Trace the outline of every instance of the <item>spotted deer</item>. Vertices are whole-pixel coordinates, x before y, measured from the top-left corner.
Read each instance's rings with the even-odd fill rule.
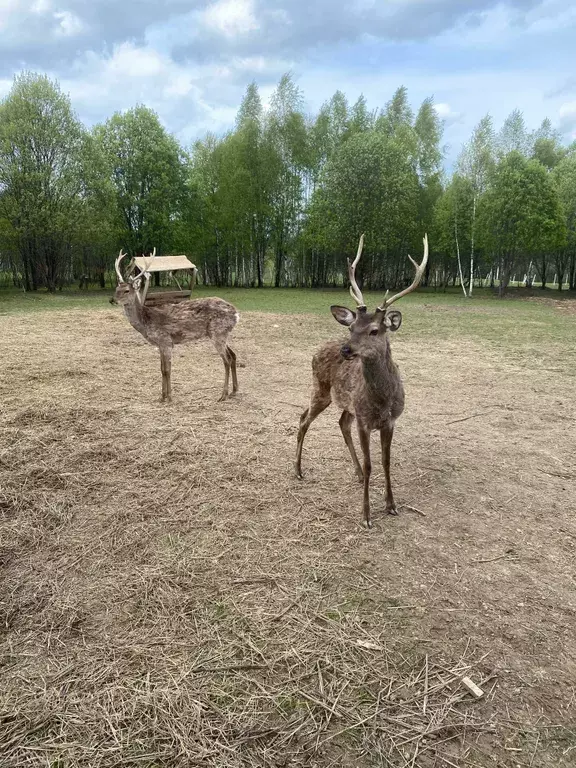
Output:
[[[385,510],[395,516],[397,511],[393,496],[390,477],[390,456],[394,425],[404,409],[404,390],[399,370],[392,359],[389,334],[398,330],[402,320],[401,312],[390,310],[390,305],[417,288],[425,271],[428,258],[428,239],[423,237],[424,255],[420,265],[408,256],[416,270],[416,275],[411,285],[388,299],[388,291],[383,301],[373,313],[369,313],[355,278],[355,270],[362,253],[364,238],[362,234],[356,257],[352,263],[348,260],[350,292],[357,305],[356,312],[342,306],[332,305],[330,309],[336,321],[350,329],[349,341],[328,341],[317,353],[312,360],[313,384],[310,405],[302,414],[298,433],[295,467],[297,477],[302,480],[301,459],[304,439],[311,423],[333,400],[342,411],[339,424],[359,479],[363,484],[363,521],[366,528],[371,528],[369,485],[371,472],[370,437],[372,431],[380,430],[382,457],[385,476]],[[358,435],[363,455],[363,467],[359,462],[351,436],[351,424],[356,419]]]
[[[219,400],[223,401],[238,391],[238,384],[236,368],[236,355],[228,344],[229,335],[239,320],[239,313],[233,305],[216,296],[157,306],[145,306],[145,299],[149,278],[146,272],[135,277],[130,276],[125,280],[122,275],[120,265],[126,255],[121,251],[115,263],[118,282],[114,297],[114,302],[122,305],[126,316],[132,326],[151,344],[159,349],[161,360],[162,384],[162,400],[170,402],[171,398],[171,365],[173,346],[206,338],[211,340],[223,361],[225,369],[224,386]],[[229,396],[229,381],[232,374],[232,391]]]

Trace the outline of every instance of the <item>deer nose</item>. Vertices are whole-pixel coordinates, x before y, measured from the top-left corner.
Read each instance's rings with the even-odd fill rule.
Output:
[[[344,344],[341,348],[341,354],[345,359],[349,359],[353,354],[351,347],[347,344]]]

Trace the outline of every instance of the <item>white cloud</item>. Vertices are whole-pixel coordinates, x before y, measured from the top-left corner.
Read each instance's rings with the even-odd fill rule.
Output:
[[[250,57],[236,58],[233,61],[234,65],[238,70],[243,71],[262,72],[266,70],[268,66],[268,61],[262,56],[248,56]]]
[[[187,94],[192,88],[192,73],[184,67],[178,65],[170,58],[149,47],[140,47],[133,43],[127,42],[115,47],[111,55],[101,55],[91,51],[77,61],[74,70],[74,77],[63,81],[65,89],[69,91],[75,103],[84,108],[96,102],[100,105],[104,101],[108,102],[113,111],[140,102],[149,103],[162,101],[166,93],[171,96]]]
[[[526,13],[525,21],[526,31],[532,34],[538,34],[551,32],[571,26],[576,22],[576,8],[573,4],[564,2],[566,0],[545,0]]]
[[[58,11],[54,13],[54,17],[59,23],[55,31],[58,36],[69,37],[73,37],[79,34],[84,30],[84,26],[80,18],[70,11]]]
[[[454,112],[453,104],[458,106],[458,119],[446,120],[443,143],[447,144],[447,158],[448,166],[455,159],[463,143],[469,140],[473,129],[488,111],[492,116],[497,130],[515,106],[522,110],[529,128],[537,128],[544,117],[557,115],[561,99],[547,99],[545,95],[557,76],[555,72],[548,72],[538,69],[484,71],[479,68],[472,72],[444,73],[425,73],[419,70],[408,70],[400,64],[396,70],[390,69],[384,74],[379,71],[353,71],[342,68],[325,68],[305,69],[297,81],[306,98],[310,111],[314,112],[338,89],[342,90],[352,103],[362,92],[367,99],[369,108],[384,106],[399,85],[407,86],[410,102],[416,110],[424,99],[433,95],[437,100],[435,107],[441,105],[440,118],[449,109]]]
[[[461,112],[453,110],[450,104],[443,102],[433,104],[434,109],[446,126],[450,125],[462,119],[463,116]]]
[[[6,78],[2,78],[0,81],[0,98],[5,97],[8,93],[13,84],[12,80]]]
[[[568,102],[561,105],[558,112],[560,118],[576,116],[576,101],[571,101],[573,102]]]
[[[568,137],[571,139],[576,139],[576,101],[562,103],[558,111],[559,121],[559,129],[563,135]]]
[[[151,0],[127,0],[114,6],[111,0],[0,0],[0,53],[4,54],[4,70],[0,69],[0,94],[9,88],[11,75],[21,68],[44,70],[61,81],[82,119],[90,124],[142,102],[156,110],[167,127],[186,143],[210,130],[217,133],[232,127],[246,85],[255,78],[266,106],[282,72],[293,71],[313,113],[339,88],[345,92],[351,103],[363,92],[371,109],[384,106],[399,85],[405,84],[414,109],[431,94],[436,99],[435,110],[445,124],[445,141],[450,144],[449,157],[454,156],[484,113],[491,112],[497,128],[515,106],[523,110],[528,125],[535,128],[548,113],[567,137],[575,132],[576,118],[570,83],[573,69],[571,27],[576,21],[576,4],[560,0],[470,0],[466,3],[455,0],[358,0],[339,6],[331,0],[170,0],[165,5]]]
[[[147,79],[163,74],[168,77],[170,68],[169,60],[156,51],[148,47],[139,47],[129,41],[116,47],[111,57],[103,59],[103,76],[109,75],[119,79]]]
[[[543,0],[531,8],[523,9],[517,5],[501,2],[480,12],[464,14],[453,28],[445,31],[437,38],[440,42],[464,49],[505,49],[515,41],[525,38],[533,38],[572,26],[576,23],[576,6],[561,0]]]
[[[77,14],[69,10],[54,6],[51,0],[0,0],[0,29],[5,31],[4,37],[0,42],[0,48],[6,48],[17,50],[19,45],[31,45],[39,48],[50,40],[75,37],[84,32],[85,26]]]
[[[186,144],[209,131],[220,133],[233,125],[241,92],[236,85],[233,90],[232,104],[221,103],[227,89],[227,81],[234,77],[232,68],[219,65],[200,65],[187,61],[181,63],[147,45],[139,46],[131,41],[115,46],[111,54],[101,54],[91,51],[77,60],[70,77],[61,79],[63,90],[70,94],[74,108],[85,122],[92,124],[107,119],[114,111],[124,111],[142,103],[156,111],[167,128]]]
[[[218,0],[209,5],[201,15],[202,23],[207,27],[229,38],[245,35],[260,28],[256,18],[253,0]]]
[[[451,114],[451,109],[449,104],[443,103],[434,104],[434,109],[440,117],[444,118]]]
[[[230,70],[237,73],[244,77],[249,74],[264,76],[268,78],[272,76],[277,78],[286,72],[291,70],[295,67],[295,63],[292,59],[272,58],[261,56],[249,56],[245,57],[235,57],[230,60]]]
[[[21,0],[0,0],[0,31],[9,28],[14,13],[21,10]]]
[[[51,7],[51,0],[35,0],[32,4],[30,10],[34,13],[39,15],[43,15],[49,12]]]
[[[444,119],[448,117],[452,117],[461,113],[455,112],[450,105],[442,101],[438,104],[434,104],[434,111],[439,115],[437,116]]]

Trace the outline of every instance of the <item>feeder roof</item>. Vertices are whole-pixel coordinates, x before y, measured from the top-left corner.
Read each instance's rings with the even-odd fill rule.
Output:
[[[195,269],[195,265],[184,255],[170,255],[166,256],[157,256],[153,258],[147,257],[136,257],[132,260],[141,272],[146,271],[150,273],[158,272]]]

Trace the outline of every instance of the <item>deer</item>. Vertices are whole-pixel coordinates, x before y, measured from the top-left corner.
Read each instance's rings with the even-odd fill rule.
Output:
[[[171,366],[173,346],[206,338],[211,340],[223,361],[225,369],[224,385],[219,401],[224,401],[238,392],[236,365],[236,355],[228,343],[229,335],[239,321],[239,312],[232,304],[218,297],[209,297],[176,303],[169,303],[158,306],[146,306],[145,301],[150,275],[146,270],[134,277],[129,275],[125,281],[120,270],[121,262],[127,255],[121,249],[115,263],[118,282],[112,302],[121,305],[129,322],[149,343],[158,348],[161,359],[162,387],[162,401],[171,402]],[[229,395],[229,383],[232,374],[232,391]],[[149,260],[155,257],[155,251]]]
[[[377,429],[380,433],[382,460],[385,476],[385,510],[388,514],[397,515],[390,477],[390,453],[395,423],[404,410],[405,394],[400,372],[391,356],[390,335],[401,327],[402,315],[400,311],[390,309],[391,305],[417,288],[425,271],[428,258],[428,236],[423,237],[424,253],[420,265],[408,255],[417,272],[410,286],[388,298],[388,290],[383,301],[374,312],[369,312],[355,277],[355,271],[363,250],[364,236],[362,234],[354,261],[347,260],[351,295],[356,304],[355,312],[343,306],[333,305],[329,308],[336,321],[350,330],[350,338],[345,341],[330,341],[324,344],[312,359],[313,383],[309,407],[301,414],[297,440],[295,471],[298,479],[303,479],[301,464],[303,442],[310,425],[333,401],[342,410],[339,423],[345,443],[349,450],[359,480],[363,485],[362,517],[364,526],[368,529],[372,528],[369,493],[371,471],[370,434]],[[355,418],[363,458],[361,466],[352,441],[351,427]]]

